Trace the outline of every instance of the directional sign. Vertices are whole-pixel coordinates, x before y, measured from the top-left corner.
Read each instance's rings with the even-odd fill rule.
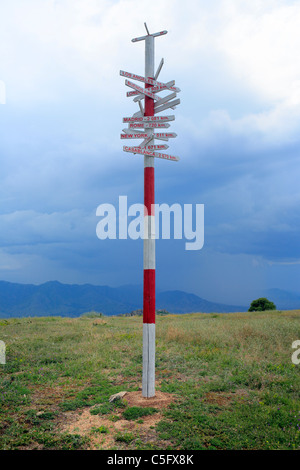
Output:
[[[180,99],[176,99],[160,106],[155,109],[154,110],[155,113],[158,113],[163,111],[169,108],[172,108],[180,103]]]
[[[153,134],[149,136],[139,145],[139,147],[143,148],[147,146],[148,146],[148,144],[154,140],[153,135]],[[165,140],[167,140],[166,138]]]
[[[144,123],[130,123],[129,126],[130,129],[143,128],[169,128],[170,126],[170,124],[162,122],[146,122]]]
[[[167,34],[167,32],[168,31],[164,30],[163,31],[156,33],[151,34],[151,36],[155,37]]]
[[[155,79],[156,81],[164,64],[164,59],[162,58],[160,63],[158,67],[154,77]]]
[[[144,131],[144,127],[142,130],[135,131],[129,128],[125,128],[121,130],[123,131],[122,132],[126,133],[124,134],[142,133],[147,133],[147,135],[149,138],[151,134],[152,135],[153,131],[154,130],[150,129],[148,130],[152,132],[148,133],[146,128]]]
[[[124,117],[123,119],[123,123],[140,122],[150,122],[154,121],[156,122],[158,121],[163,122],[161,121],[166,122],[175,120],[175,116],[173,115],[169,115],[165,116],[154,116],[134,117]]]
[[[152,92],[154,93],[162,91],[167,89],[174,92],[178,93],[182,90],[180,88],[173,86],[168,87],[166,86],[157,86],[149,88],[147,90]],[[139,99],[144,99],[144,96],[139,94],[139,92],[135,91],[130,91],[132,92],[127,92],[126,95],[128,97],[137,96],[134,99],[135,102],[139,100]],[[165,85],[167,85],[170,83],[175,83],[174,79],[173,81],[167,82],[169,83]]]
[[[180,88],[173,86],[175,83],[175,81],[173,80],[163,85],[159,86],[155,86],[148,88],[147,87],[147,91],[154,93],[156,93],[167,89],[171,91],[177,92],[177,93],[181,91]],[[145,97],[143,95],[139,95],[137,91],[132,91],[134,92],[127,92],[126,95],[127,97],[136,96],[134,99],[135,102]]]
[[[153,134],[152,136],[153,140],[154,138],[159,140],[168,141],[168,138],[166,137],[161,136],[163,135]]]
[[[145,147],[149,150],[155,151],[156,150],[165,150],[169,148],[169,146],[164,144],[160,144],[162,145],[148,145]]]
[[[120,70],[120,75],[126,77],[126,78],[130,78],[136,80],[146,83],[147,83],[145,77],[141,76],[131,73]]]
[[[123,149],[125,151],[131,151],[135,153],[142,153],[146,154],[144,152],[148,151],[153,153],[156,150],[165,150],[170,147],[167,145],[149,145],[144,148],[139,146],[124,146]],[[143,150],[143,152],[140,151]]]
[[[136,139],[140,138],[145,139],[149,137],[149,135],[145,133],[139,133],[137,134],[121,134],[121,139]]]
[[[156,133],[155,135],[154,133],[154,138],[174,138],[178,135],[175,133]]]
[[[145,40],[149,35],[144,36],[135,38],[132,39],[132,42],[136,42],[138,41]],[[155,37],[167,34],[167,31],[165,30],[158,33],[155,33],[150,35],[151,36]]]
[[[144,116],[144,112],[140,111],[135,113],[134,113],[132,117],[135,118],[145,117]],[[139,102],[140,104],[140,101]]]
[[[127,146],[123,146],[123,151],[137,154],[142,154],[148,156],[155,156],[155,154],[154,152],[147,149],[142,148],[134,146],[135,147]]]
[[[129,81],[130,80],[125,80],[125,85],[134,89],[140,93],[141,93],[153,99],[157,100],[161,100],[161,98],[153,93],[139,86],[134,83]]]
[[[179,157],[162,153],[160,153],[149,151],[145,149],[142,149],[138,147],[133,147],[123,146],[123,150],[126,152],[151,156],[168,160],[175,161],[179,161]]]
[[[155,151],[155,157],[156,157],[169,160],[174,161],[179,161],[179,157],[171,155],[160,153],[156,153]]]
[[[144,116],[144,109],[141,103],[141,101],[138,101],[138,103],[140,110],[141,115]]]
[[[156,81],[155,79],[148,77],[146,78],[142,76],[128,72],[120,70],[120,75],[125,77],[128,78],[139,81],[155,86],[163,86],[167,88],[168,89],[172,89],[172,86],[168,86],[168,84]],[[176,87],[173,87],[177,89],[173,90],[172,91],[180,92],[179,91],[181,90]]]
[[[174,98],[176,98],[177,94],[176,93],[172,93],[168,95],[167,96],[163,98],[162,97],[160,101],[154,104],[154,109],[163,104],[168,102]]]

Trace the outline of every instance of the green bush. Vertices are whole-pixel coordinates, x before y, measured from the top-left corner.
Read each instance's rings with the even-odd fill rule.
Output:
[[[276,307],[274,303],[266,298],[258,298],[260,299],[253,300],[248,311],[250,312],[255,311],[261,311],[272,310],[276,310]]]
[[[120,432],[116,434],[115,439],[115,440],[120,442],[124,442],[128,444],[134,440],[135,438],[134,434],[130,433],[120,433]]]
[[[86,318],[102,318],[104,317],[103,313],[94,311],[90,311],[90,312],[83,313],[81,316],[81,317]]]
[[[105,403],[102,405],[96,406],[91,409],[90,412],[93,415],[102,415],[110,413],[113,409],[113,404],[109,403]]]

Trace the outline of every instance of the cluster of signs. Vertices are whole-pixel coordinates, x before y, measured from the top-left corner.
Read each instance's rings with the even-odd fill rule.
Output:
[[[142,76],[120,70],[120,75],[126,78],[125,85],[134,90],[126,93],[128,97],[134,97],[134,101],[138,103],[140,110],[131,117],[123,117],[123,123],[128,123],[128,128],[124,128],[120,139],[143,139],[139,146],[123,146],[123,150],[127,152],[166,159],[166,160],[179,161],[178,157],[159,152],[167,149],[169,145],[163,144],[159,145],[155,144],[155,140],[166,141],[177,136],[176,133],[161,131],[170,127],[169,122],[175,119],[175,115],[157,116],[157,114],[168,109],[173,109],[180,103],[180,99],[176,99],[177,94],[181,90],[174,86],[176,81],[171,81],[167,83],[160,82],[153,78]],[[141,102],[146,96],[154,100],[154,116],[144,116],[144,108]],[[151,86],[146,89],[127,79],[135,80]],[[168,89],[172,92],[164,97],[159,96],[157,93]],[[154,131],[159,130],[159,132]]]

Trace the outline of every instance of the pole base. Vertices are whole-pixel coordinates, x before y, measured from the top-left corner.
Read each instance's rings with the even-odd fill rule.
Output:
[[[146,398],[155,397],[155,323],[143,323],[143,365],[142,388],[142,396]]]

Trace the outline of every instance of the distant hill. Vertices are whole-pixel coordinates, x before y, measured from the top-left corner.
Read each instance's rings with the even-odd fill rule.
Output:
[[[75,317],[89,311],[94,310],[109,315],[123,314],[142,307],[142,286],[125,286],[114,288],[106,286],[96,286],[88,284],[82,285],[75,285],[63,284],[57,281],[53,281],[38,285],[12,283],[0,280],[0,318],[32,316],[62,316]],[[221,304],[210,302],[195,295],[181,291],[157,292],[156,301],[157,309],[165,309],[172,313],[183,313],[198,312],[209,313],[213,312],[222,313],[241,311],[246,311],[247,307]]]
[[[247,311],[247,308],[244,306],[236,306],[230,305],[211,302],[204,299],[194,294],[183,292],[185,291],[174,290],[176,291],[168,291],[162,292],[157,294],[156,299],[156,303],[158,308],[166,309],[170,312],[177,313],[200,312],[205,313],[209,313],[213,312],[220,313],[224,313],[242,311]]]
[[[280,289],[276,288],[271,288],[273,289],[268,289],[261,294],[260,297],[266,297],[270,300],[275,303],[277,309],[285,310],[300,309],[300,294]]]

